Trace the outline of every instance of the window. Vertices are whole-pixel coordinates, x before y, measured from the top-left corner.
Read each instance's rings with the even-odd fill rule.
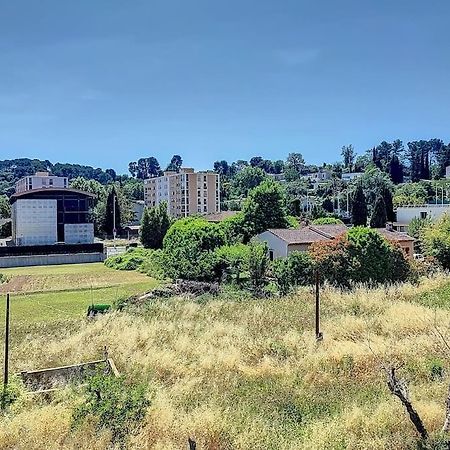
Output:
[[[420,212],[420,218],[422,219],[426,219],[427,217],[427,212]]]
[[[274,254],[273,250],[269,250],[269,257],[270,261],[273,261],[274,259]]]

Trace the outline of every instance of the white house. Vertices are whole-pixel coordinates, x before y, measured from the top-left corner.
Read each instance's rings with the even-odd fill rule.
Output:
[[[290,253],[294,251],[308,251],[311,245],[316,242],[324,242],[331,241],[346,233],[348,229],[345,225],[335,224],[330,224],[326,225],[311,225],[298,229],[270,229],[256,236],[256,239],[261,242],[265,242],[268,246],[270,259],[284,258]],[[405,252],[409,258],[413,258],[414,243],[414,239],[405,233],[395,231],[389,226],[386,228],[376,228],[375,230],[381,234],[386,239],[399,245]]]
[[[349,182],[361,177],[364,173],[362,172],[350,172],[348,173],[342,173],[341,179],[343,180],[341,181]]]
[[[399,206],[396,211],[397,219],[397,223],[407,225],[415,218],[420,218],[424,219],[427,218],[433,220],[439,219],[442,215],[446,213],[450,214],[450,204],[426,204],[418,206]]]

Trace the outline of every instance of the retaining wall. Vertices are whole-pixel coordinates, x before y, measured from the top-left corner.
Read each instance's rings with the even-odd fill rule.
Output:
[[[105,257],[104,253],[76,253],[74,254],[60,254],[38,255],[14,256],[4,256],[0,257],[0,268],[49,265],[72,264],[102,262],[104,261]]]

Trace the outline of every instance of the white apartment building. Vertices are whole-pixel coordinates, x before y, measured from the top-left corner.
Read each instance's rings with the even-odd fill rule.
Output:
[[[38,172],[34,175],[25,177],[17,181],[15,187],[16,193],[19,193],[35,189],[48,188],[68,188],[68,178],[50,175],[48,172]]]
[[[397,207],[396,212],[397,223],[403,225],[408,225],[415,218],[428,219],[435,220],[440,218],[444,214],[450,214],[450,204],[423,204],[425,205],[413,206],[401,206]]]
[[[148,179],[144,181],[144,199],[146,207],[153,207],[164,201],[167,202],[169,215],[173,217],[186,217],[190,215],[201,214],[210,214],[220,212],[220,176],[216,173],[209,171],[204,171],[196,172],[191,168],[183,168],[178,172],[165,171],[163,176]]]

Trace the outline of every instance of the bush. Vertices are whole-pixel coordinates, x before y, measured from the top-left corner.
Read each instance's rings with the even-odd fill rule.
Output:
[[[161,249],[163,245],[163,240],[171,224],[171,220],[168,214],[167,206],[167,202],[161,202],[160,204],[150,209],[146,207],[142,218],[140,238],[142,245],[146,248]]]
[[[113,256],[106,259],[104,263],[107,267],[113,268],[117,270],[136,270],[140,269],[142,265],[149,257],[151,253],[151,250],[140,248],[129,248],[126,253],[118,255]]]
[[[289,293],[289,291],[298,286],[310,285],[313,280],[313,261],[311,257],[308,253],[295,251],[289,254],[287,258],[277,259],[272,263],[271,270],[272,275],[275,279],[276,284],[281,294],[285,295]]]
[[[249,271],[250,249],[249,245],[239,244],[232,245],[227,245],[219,247],[215,252],[218,266],[220,270],[221,275],[229,280],[234,280],[238,283],[240,283],[242,273]]]
[[[118,378],[111,376],[98,375],[90,378],[85,389],[85,394],[83,403],[76,407],[73,413],[72,420],[72,424],[74,428],[79,427],[87,418],[91,417],[95,419],[99,430],[104,429],[110,430],[112,435],[112,442],[124,448],[127,436],[136,432],[145,415],[150,403],[146,396],[146,392],[143,385],[133,385],[127,384],[123,378]]]
[[[444,214],[441,218],[434,223],[427,226],[421,232],[423,248],[426,255],[435,258],[444,269],[450,269],[450,217],[448,214]]]
[[[336,224],[344,224],[341,220],[333,217],[319,217],[321,218],[314,219],[312,222],[313,225],[317,225]]]
[[[165,278],[164,267],[164,255],[162,250],[148,250],[148,255],[141,264],[138,270],[142,273],[144,273],[149,276],[156,279],[162,280]]]
[[[253,242],[249,244],[249,276],[251,288],[255,294],[260,295],[263,293],[264,288],[267,284],[267,271],[269,264],[267,244],[262,243]]]
[[[348,231],[347,235],[330,242],[313,244],[311,248],[311,253],[317,264],[318,269],[322,277],[333,284],[344,287],[350,287],[352,283],[366,283],[370,285],[399,282],[403,282],[409,280],[412,274],[412,269],[402,250],[388,242],[375,230],[363,227],[354,227]]]
[[[214,250],[225,243],[225,236],[222,228],[219,224],[212,223],[200,218],[188,218],[176,221],[170,228],[164,239],[164,269],[165,273],[169,278],[176,279],[182,279],[204,281],[208,281],[216,279],[220,276],[217,265],[217,258]]]

